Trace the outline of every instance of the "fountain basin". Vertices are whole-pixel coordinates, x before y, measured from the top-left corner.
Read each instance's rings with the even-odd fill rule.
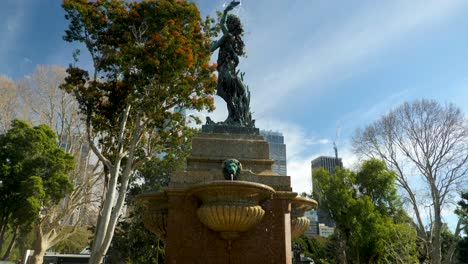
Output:
[[[165,192],[159,192],[155,193],[150,193],[138,195],[137,198],[143,205],[145,209],[143,216],[143,223],[146,228],[152,232],[157,235],[162,239],[165,240],[167,233],[168,204],[168,200],[167,196]]]
[[[199,219],[204,225],[212,230],[219,232],[222,238],[226,240],[234,240],[239,237],[241,232],[246,232],[260,222],[265,213],[260,204],[263,201],[270,198],[275,191],[272,187],[257,183],[241,181],[226,181],[214,181],[198,185],[190,188],[189,193],[200,199],[203,203],[197,210],[197,215]]]
[[[317,207],[318,203],[315,200],[304,197],[299,196],[294,198],[291,202],[291,238],[294,239],[302,235],[306,231],[310,224],[310,220],[306,217],[304,215],[305,212]]]

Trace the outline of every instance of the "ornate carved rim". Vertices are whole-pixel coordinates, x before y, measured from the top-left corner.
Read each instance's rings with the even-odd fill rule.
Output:
[[[269,198],[275,193],[274,189],[266,185],[251,182],[241,181],[232,181],[225,180],[221,181],[214,181],[201,184],[192,187],[188,190],[188,194],[199,198],[203,203],[197,211],[197,215],[199,219],[204,225],[212,230],[219,232],[222,238],[229,241],[235,240],[240,236],[240,232],[247,231],[260,222],[265,212],[258,203]]]
[[[234,202],[238,201],[243,205],[247,200],[256,203],[252,205],[257,205],[258,203],[271,197],[276,191],[271,187],[263,184],[244,181],[236,181],[222,180],[220,181],[212,181],[196,185],[190,188],[188,192],[189,195],[193,195],[202,200],[204,204],[216,204],[219,202],[223,202],[227,201]]]
[[[318,203],[314,200],[306,197],[297,196],[291,200],[291,238],[294,239],[300,236],[306,231],[310,224],[310,220],[306,217],[304,215],[305,212],[317,207]]]
[[[139,201],[145,206],[149,205],[150,202],[159,200],[162,201],[167,201],[168,198],[166,193],[165,191],[161,191],[159,192],[152,192],[141,194],[136,196],[136,200]]]
[[[315,200],[305,197],[297,196],[291,200],[291,207],[292,215],[296,217],[303,216],[306,211],[310,211],[318,206],[318,204]]]
[[[139,195],[135,198],[145,207],[144,215],[142,220],[146,228],[164,240],[166,236],[167,232],[168,201],[167,193],[163,192],[154,192]]]
[[[291,239],[294,239],[300,236],[306,231],[310,224],[310,220],[307,217],[303,216],[301,217],[293,218],[291,221]]]

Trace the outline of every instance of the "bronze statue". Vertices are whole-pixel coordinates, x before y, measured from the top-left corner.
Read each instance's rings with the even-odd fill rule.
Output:
[[[244,43],[242,39],[243,28],[239,18],[236,16],[228,13],[241,2],[232,1],[226,8],[221,18],[220,24],[223,35],[219,40],[213,42],[210,47],[210,51],[213,52],[219,48],[217,64],[218,77],[217,94],[226,101],[228,110],[228,117],[223,124],[247,127],[254,127],[254,120],[252,120],[250,110],[250,92],[247,85],[243,84],[243,77],[245,75],[235,68],[239,65],[239,56],[245,55],[244,47]]]

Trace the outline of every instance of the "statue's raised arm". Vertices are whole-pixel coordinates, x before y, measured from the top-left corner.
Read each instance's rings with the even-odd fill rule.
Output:
[[[243,82],[243,73],[236,69],[239,63],[239,57],[245,54],[244,49],[244,43],[242,39],[243,32],[243,28],[239,17],[228,13],[241,3],[237,1],[232,1],[225,9],[221,18],[220,25],[223,35],[219,40],[213,41],[210,47],[211,53],[219,48],[217,63],[218,78],[217,91],[217,95],[223,98],[227,104],[229,115],[227,119],[221,124],[231,126],[254,127],[254,122],[251,117],[250,108],[250,93],[248,87]]]
[[[223,32],[223,34],[228,34],[228,31],[226,27],[226,21],[227,13],[232,10],[241,3],[239,2],[241,1],[232,1],[225,9],[222,16],[221,21],[221,28]]]
[[[220,26],[223,33],[223,35],[219,40],[215,41],[212,42],[210,46],[210,51],[213,52],[218,48],[221,46],[227,35],[229,35],[229,32],[226,26],[226,21],[228,12],[232,10],[241,3],[238,1],[232,1],[225,9],[221,18],[220,22]]]

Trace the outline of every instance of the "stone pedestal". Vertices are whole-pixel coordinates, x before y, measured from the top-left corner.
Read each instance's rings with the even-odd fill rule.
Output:
[[[169,187],[164,192],[168,202],[163,208],[167,208],[166,245],[166,262],[171,264],[182,263],[218,264],[223,263],[291,263],[291,205],[297,194],[291,191],[290,176],[279,176],[274,174],[271,169],[273,162],[269,157],[269,145],[262,137],[254,134],[228,134],[203,133],[193,138],[191,155],[187,158],[187,170],[173,173]],[[232,185],[254,185],[265,190],[259,199],[254,199],[265,213],[246,231],[238,232],[230,238],[229,233],[214,231],[201,222],[197,209],[206,207],[200,197],[205,197],[197,193],[201,187],[224,183],[228,189]],[[222,214],[228,211],[230,215],[217,215],[227,222],[231,221],[245,221],[238,218],[241,210],[227,211],[226,206],[242,206],[246,203],[250,203],[247,198],[252,196],[243,192],[239,192],[239,198],[232,198],[230,193],[227,197],[228,201],[218,205],[219,211],[214,210],[214,214]],[[225,159],[236,159],[241,162],[243,169],[239,176],[239,181],[234,184],[230,181],[223,180],[222,164]],[[143,195],[142,200],[149,200],[148,195]],[[228,192],[235,192],[231,188]],[[212,194],[217,197],[221,194]]]

